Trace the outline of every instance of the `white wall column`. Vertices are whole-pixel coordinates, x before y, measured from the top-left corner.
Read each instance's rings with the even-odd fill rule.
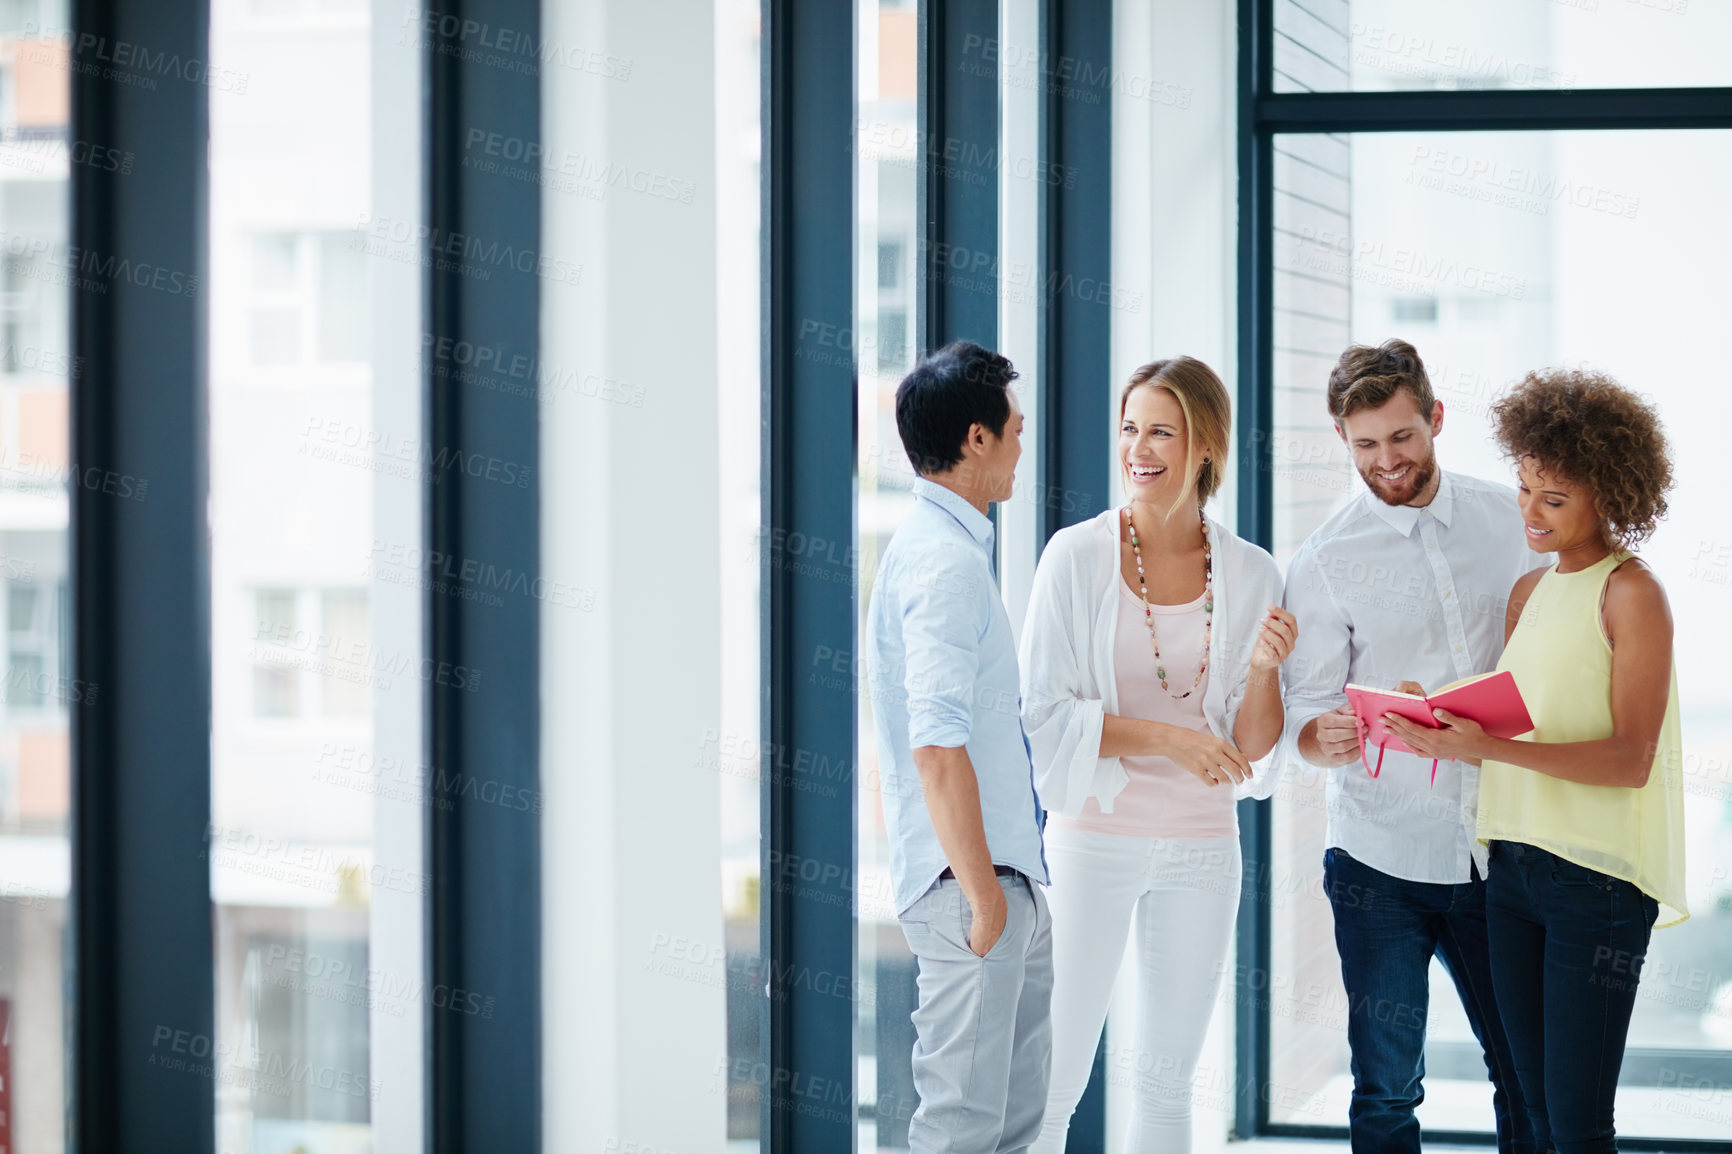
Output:
[[[404,128],[421,124],[422,55],[397,43],[396,26],[404,17],[395,0],[373,0],[371,52],[371,217],[420,224],[425,217],[423,134]],[[374,259],[369,270],[373,332],[371,428],[397,444],[424,444],[421,348],[425,331],[421,267],[407,262]],[[422,1154],[426,1149],[426,1024],[419,999],[374,997],[369,1010],[369,1072],[379,1095],[372,1105],[372,1142],[376,1154]],[[368,967],[384,988],[423,990],[428,972],[423,896],[411,889],[373,886],[370,895]],[[373,690],[372,770],[380,781],[408,783],[424,779],[424,687],[418,678],[398,678]],[[426,595],[418,583],[401,582],[402,570],[377,565],[368,589],[373,645],[418,663],[423,655]],[[419,876],[425,872],[426,803],[407,787],[372,794],[372,851],[377,865]],[[417,533],[424,520],[420,478],[382,470],[372,477],[372,521],[374,541],[424,546]]]
[[[690,1154],[723,1150],[726,967],[722,957],[719,783],[697,763],[720,717],[720,538],[717,527],[718,407],[713,0],[595,0],[543,7],[542,138],[550,179],[543,188],[543,245],[548,256],[581,264],[581,284],[545,283],[541,316],[543,573],[552,588],[575,587],[575,606],[546,605],[542,625],[544,1148],[550,1151],[664,1150]]]
[[[1139,310],[1114,309],[1112,339],[1114,382],[1121,383],[1138,364],[1187,353],[1206,362],[1232,390],[1236,380],[1236,237],[1237,43],[1234,5],[1175,0],[1116,4],[1113,124],[1113,278],[1115,287],[1140,296],[1147,306]],[[1224,523],[1234,524],[1234,471],[1230,466],[1224,488],[1209,511]]]
[[[1209,364],[1232,392],[1236,385],[1237,49],[1234,5],[1177,0],[1126,1],[1115,5],[1113,111],[1113,283],[1147,304],[1140,310],[1115,309],[1112,322],[1114,392],[1135,367],[1150,360],[1188,354]],[[1201,1153],[1224,1149],[1234,1113],[1233,989],[1229,980],[1219,993],[1193,1087],[1193,1150]],[[1130,1121],[1132,1085],[1151,1060],[1136,1051],[1137,986],[1133,939],[1120,972],[1108,1025],[1108,1150],[1123,1149]],[[1230,463],[1225,486],[1211,503],[1210,514],[1230,526],[1235,522],[1234,469]],[[1121,500],[1117,467],[1113,468],[1114,500]],[[1111,415],[1102,414],[1102,428],[1112,437]]]
[[[1013,385],[1024,415],[1023,454],[1018,463],[1013,499],[1000,505],[999,575],[1001,591],[1015,635],[1020,639],[1035,568],[1038,521],[1045,494],[1040,487],[1039,446],[1044,413],[1040,348],[1040,220],[1042,185],[1040,162],[1039,118],[1044,89],[1040,52],[1040,6],[1037,0],[1000,0],[1000,67],[999,238],[998,351],[1010,359],[1021,375]]]

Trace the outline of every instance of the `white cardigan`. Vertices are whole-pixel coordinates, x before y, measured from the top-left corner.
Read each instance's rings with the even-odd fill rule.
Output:
[[[1059,530],[1046,545],[1035,574],[1019,654],[1022,688],[1022,719],[1032,748],[1038,794],[1045,809],[1072,818],[1079,816],[1089,795],[1108,813],[1129,779],[1118,757],[1099,757],[1104,715],[1118,713],[1114,652],[1121,596],[1119,525],[1123,509],[1115,506],[1091,520]],[[1211,733],[1229,740],[1243,699],[1259,625],[1269,605],[1282,605],[1283,582],[1272,556],[1205,517],[1212,553],[1214,614],[1203,713]],[[1280,760],[1278,740],[1269,754],[1253,764],[1252,781],[1234,788],[1238,797],[1269,797]]]

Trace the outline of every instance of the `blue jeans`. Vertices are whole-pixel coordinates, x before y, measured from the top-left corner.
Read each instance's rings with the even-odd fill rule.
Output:
[[[1614,1099],[1641,969],[1659,904],[1631,883],[1588,869],[1529,844],[1493,841],[1487,903],[1492,952],[1492,978],[1534,1130],[1559,1154],[1615,1152]]]
[[[1324,856],[1324,878],[1334,917],[1335,936],[1349,1005],[1348,1034],[1354,1083],[1349,1116],[1351,1148],[1357,1154],[1419,1153],[1421,1131],[1414,1110],[1423,1099],[1424,1049],[1429,1001],[1429,962],[1437,955],[1453,980],[1482,1051],[1493,1087],[1498,1146],[1503,1154],[1529,1154],[1537,1150],[1515,1068],[1493,992],[1486,919],[1486,884],[1475,872],[1472,881],[1458,884],[1419,883],[1393,877],[1356,860],[1339,848],[1329,848]]]

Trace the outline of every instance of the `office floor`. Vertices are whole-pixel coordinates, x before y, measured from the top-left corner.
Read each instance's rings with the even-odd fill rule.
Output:
[[[1232,1143],[1227,1147],[1235,1154],[1335,1154],[1349,1149],[1347,1141],[1280,1139],[1265,1138],[1241,1143]],[[1451,1152],[1485,1154],[1492,1148],[1484,1146],[1453,1146],[1427,1142],[1424,1147],[1428,1153],[1447,1154]],[[871,1144],[871,1133],[863,1127],[858,1148],[862,1153],[876,1149]],[[899,1154],[888,1150],[878,1150],[876,1154]],[[750,1144],[750,1149],[756,1154],[756,1144]],[[742,1152],[748,1147],[741,1145]]]
[[[1232,1154],[1335,1154],[1349,1150],[1346,1140],[1257,1139],[1249,1142],[1229,1144],[1227,1148]],[[1488,1145],[1467,1146],[1438,1144],[1428,1140],[1423,1143],[1426,1154],[1494,1154],[1495,1148]]]
[[[1640,1134],[1660,1138],[1717,1136],[1732,1130],[1732,1091],[1720,1086],[1698,1090],[1623,1087],[1619,1095],[1619,1130],[1626,1134]],[[1420,1108],[1421,1122],[1434,1128],[1449,1125],[1469,1116],[1490,1116],[1490,1089],[1486,1084],[1437,1079],[1427,1084],[1427,1100]],[[1229,1142],[1208,1147],[1216,1154],[1335,1154],[1349,1150],[1346,1140],[1262,1138],[1246,1142]],[[1319,1096],[1320,1118],[1345,1118],[1351,1081],[1344,1076],[1327,1083]],[[907,1152],[876,1147],[877,1128],[870,1120],[860,1125],[857,1149],[863,1154],[903,1154]],[[1486,1154],[1493,1147],[1448,1145],[1425,1141],[1426,1151]],[[759,1154],[757,1141],[730,1141],[728,1154]]]

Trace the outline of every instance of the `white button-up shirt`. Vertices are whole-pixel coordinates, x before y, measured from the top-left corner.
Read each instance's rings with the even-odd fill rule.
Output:
[[[1298,765],[1297,734],[1309,721],[1346,703],[1344,687],[1349,683],[1392,689],[1402,680],[1416,681],[1427,690],[1494,669],[1503,649],[1508,596],[1519,576],[1554,559],[1529,550],[1512,488],[1443,471],[1435,498],[1426,507],[1389,506],[1366,490],[1308,537],[1288,566],[1284,604],[1298,618],[1299,641],[1283,669],[1287,753]],[[1327,771],[1327,844],[1387,874],[1419,883],[1469,882],[1471,861],[1486,875],[1485,851],[1475,838],[1479,768],[1461,762],[1441,761],[1431,784],[1431,759],[1389,750],[1374,780],[1358,760]],[[1366,751],[1375,767],[1378,750]]]

